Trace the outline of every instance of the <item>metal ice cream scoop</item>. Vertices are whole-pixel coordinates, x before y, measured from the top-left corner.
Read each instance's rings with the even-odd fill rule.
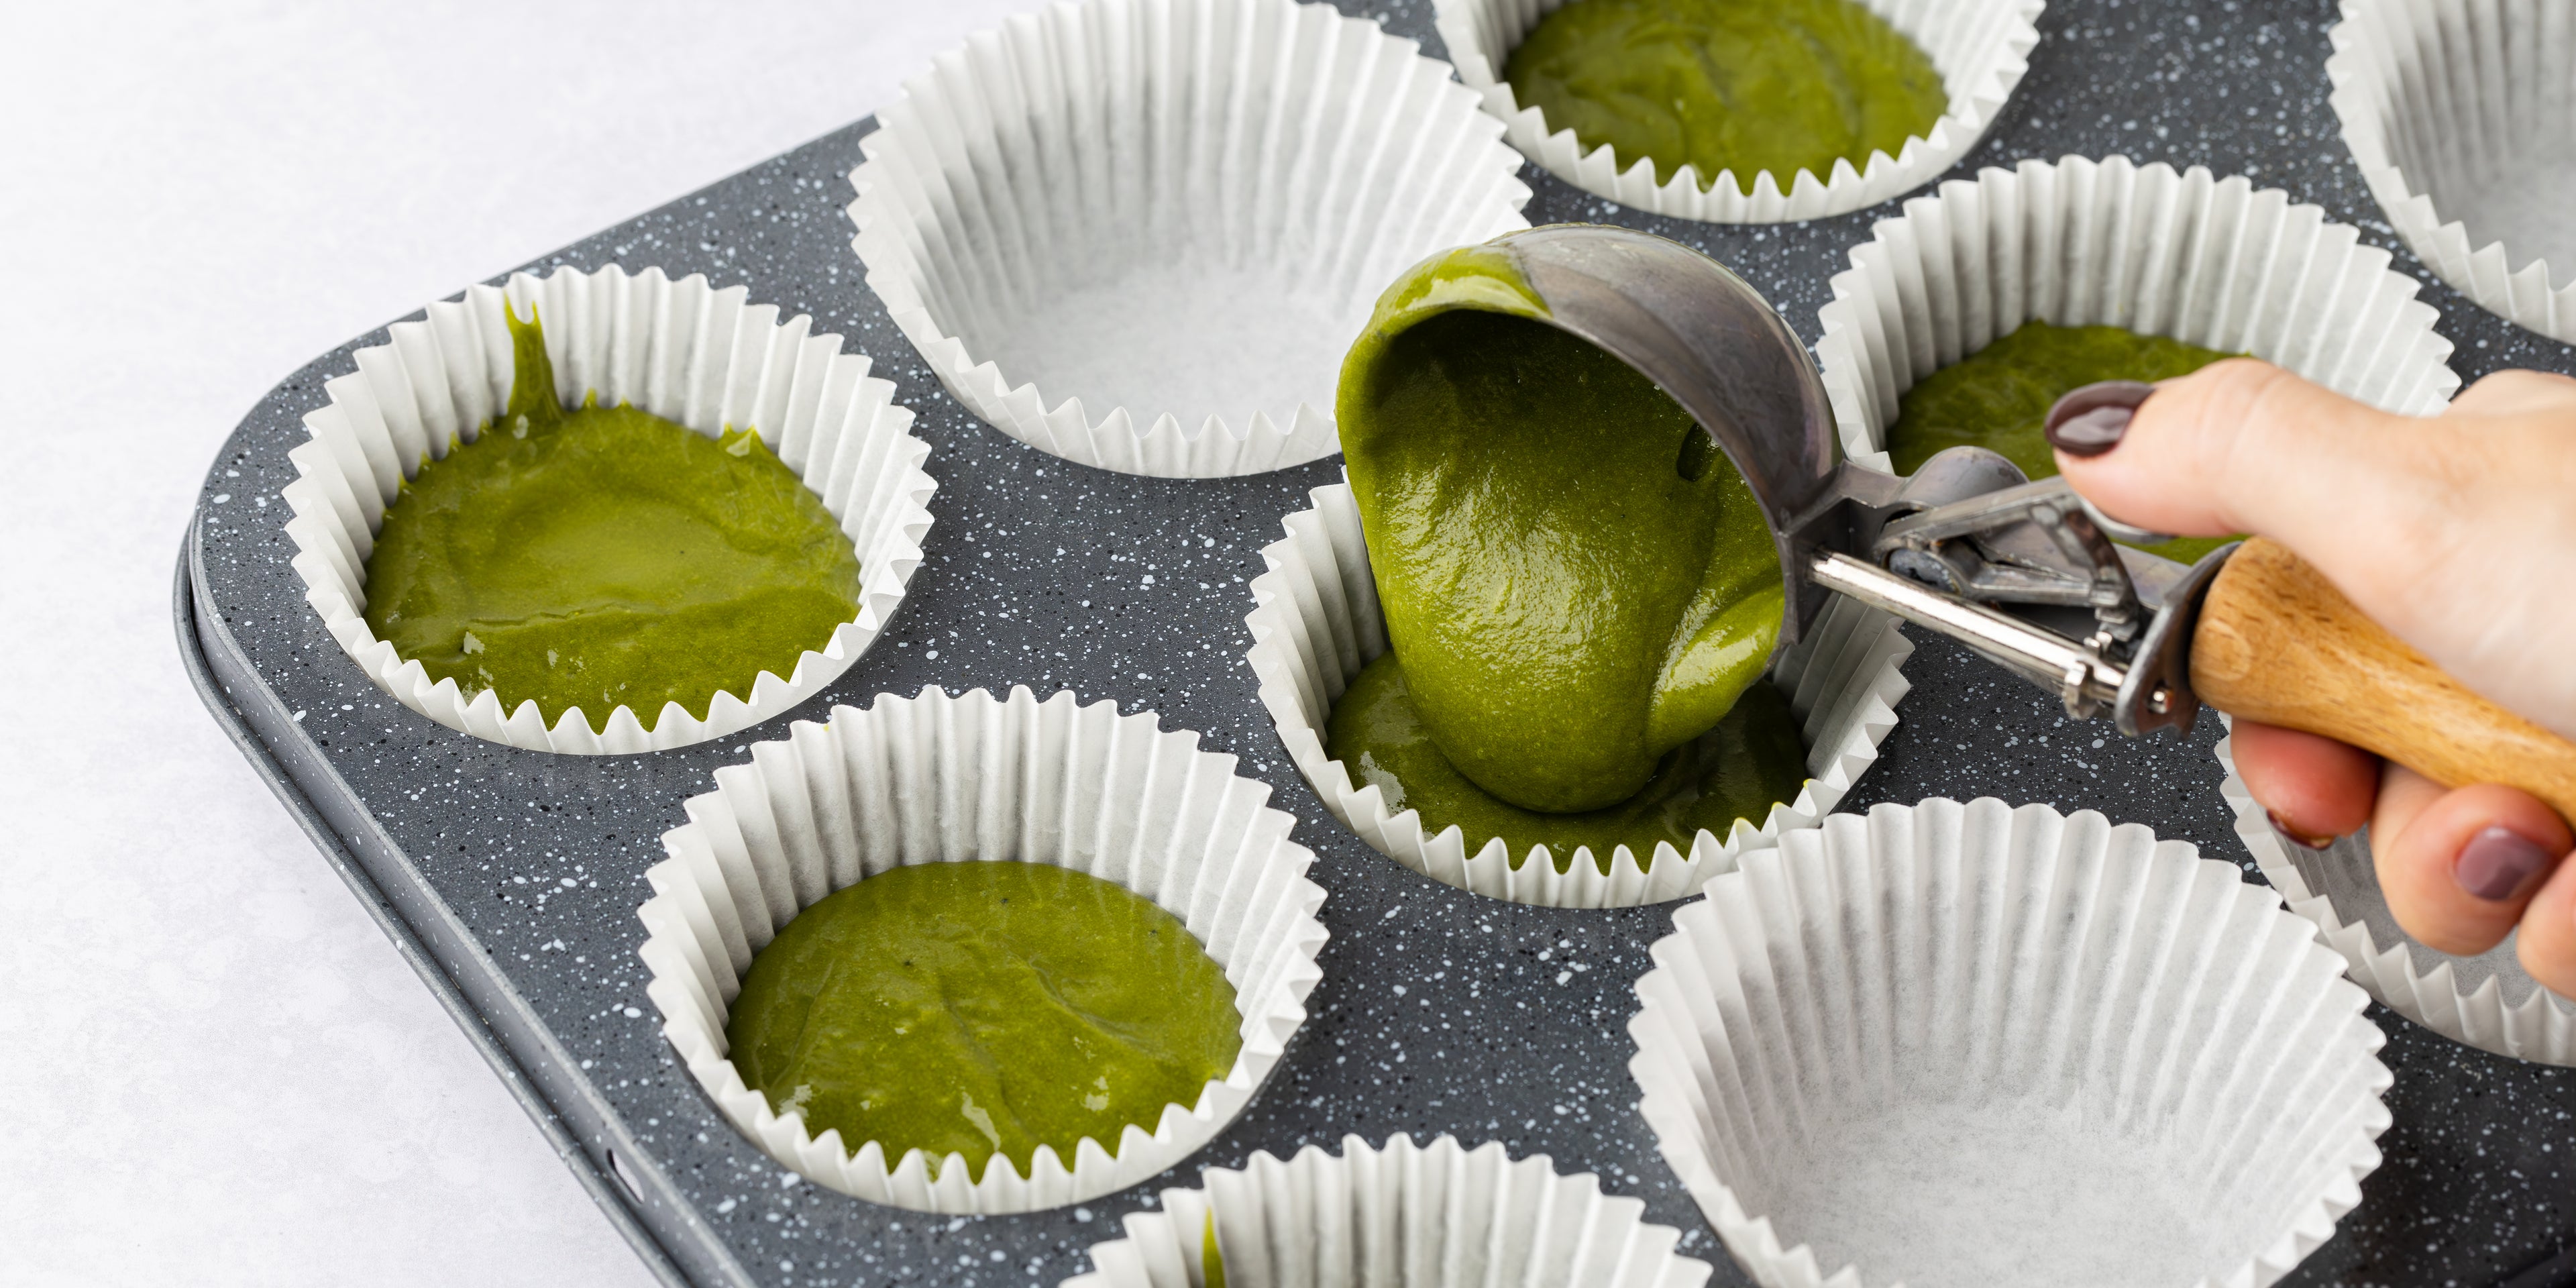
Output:
[[[1497,239],[1557,326],[1628,362],[1691,413],[1751,485],[1775,539],[1787,591],[1781,648],[1798,641],[1832,592],[1846,595],[1947,636],[2058,694],[2071,717],[2107,717],[2131,737],[2169,726],[2188,733],[2202,705],[2359,745],[2451,785],[2494,781],[2524,789],[2576,820],[2576,746],[2486,701],[2368,619],[2295,554],[2261,538],[2220,548],[2189,567],[2112,542],[2162,540],[2104,517],[2057,478],[2030,481],[2002,455],[1972,446],[1944,450],[1906,478],[1840,460],[1826,390],[1806,349],[1767,300],[1713,258],[1675,242],[1618,226],[1556,224]]]

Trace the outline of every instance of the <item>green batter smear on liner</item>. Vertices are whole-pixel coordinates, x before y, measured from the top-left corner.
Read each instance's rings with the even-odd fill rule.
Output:
[[[1336,412],[1391,648],[1338,703],[1327,728],[1336,758],[1391,777],[1434,832],[1452,822],[1470,831],[1471,848],[1499,834],[1519,858],[1541,841],[1568,862],[1579,844],[1605,864],[1620,841],[1648,860],[1655,839],[1688,840],[1707,821],[1716,832],[1793,794],[1805,776],[1794,722],[1764,715],[1770,692],[1748,703],[1740,734],[1676,754],[1725,720],[1761,679],[1780,629],[1783,589],[1771,535],[1749,489],[1687,413],[1643,376],[1589,343],[1550,326],[1503,247],[1457,250],[1418,266],[1389,289],[1345,363]]]
[[[963,1154],[970,1179],[987,1175],[986,1160],[999,1154],[1026,1176],[1040,1144],[1070,1168],[1078,1141],[1088,1136],[1114,1155],[1125,1126],[1156,1127],[1167,1104],[1195,1105],[1206,1083],[1228,1073],[1241,1047],[1235,993],[1221,969],[1177,918],[1120,885],[1045,863],[966,861],[905,866],[861,880],[804,909],[755,957],[727,1021],[731,1057],[747,1083],[782,1113],[800,1109],[812,1136],[836,1129],[850,1151],[877,1140],[890,1168],[916,1147],[934,1162]]]
[[[1550,129],[1572,128],[1585,151],[1609,144],[1623,168],[1650,157],[1660,185],[1689,163],[1707,188],[1728,170],[1748,196],[1759,173],[1769,171],[1785,194],[1802,168],[1829,182],[1837,159],[1864,171],[1874,151],[1899,156],[1908,137],[1927,137],[1949,104],[1940,73],[1923,50],[1855,0],[1575,0],[1543,18],[1509,56],[1503,72],[1521,106],[1542,108]]]
[[[1899,416],[1885,438],[1891,463],[1898,474],[1911,474],[1936,452],[1960,445],[1985,447],[2008,457],[2031,479],[2052,477],[2059,471],[2044,432],[2046,413],[2061,396],[2084,385],[2113,379],[2152,382],[2183,376],[2232,355],[2164,337],[2138,334],[2113,326],[2062,327],[2034,319],[1964,359],[1932,373],[1901,397]],[[2188,564],[2236,537],[2184,538],[2138,548]]]
[[[1217,1237],[1212,1209],[1204,1216],[1201,1256],[1203,1288],[1227,1288],[1224,1264]]]
[[[595,392],[571,410],[559,402],[539,320],[522,323],[512,312],[513,388],[503,416],[404,483],[367,560],[367,622],[406,659],[420,661],[433,680],[453,678],[469,696],[492,689],[508,713],[532,698],[549,727],[576,706],[597,726],[619,705],[631,707],[649,732],[674,702],[702,720],[719,690],[747,697],[761,671],[789,678],[803,652],[823,649],[838,626],[857,617],[861,574],[853,544],[821,502],[747,427],[712,438],[630,406],[599,407]]]

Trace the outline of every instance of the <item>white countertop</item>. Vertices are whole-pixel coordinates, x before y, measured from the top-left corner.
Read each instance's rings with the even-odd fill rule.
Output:
[[[649,1278],[504,1089],[203,710],[180,669],[169,612],[172,564],[200,473],[236,421],[274,381],[355,333],[868,113],[935,53],[1035,0],[511,4],[470,0],[416,5],[19,3],[0,10],[0,378],[10,465],[0,479],[0,712],[0,979],[0,1280],[52,1284],[642,1284]]]

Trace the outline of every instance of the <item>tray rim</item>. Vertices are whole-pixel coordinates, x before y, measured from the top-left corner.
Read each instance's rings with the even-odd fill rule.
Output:
[[[580,1140],[555,1098],[529,1073],[520,1053],[450,973],[418,930],[316,803],[310,787],[282,761],[248,708],[236,700],[222,673],[221,650],[232,643],[218,613],[203,599],[199,529],[192,523],[177,555],[172,594],[173,627],[184,672],[211,717],[294,820],[544,1137],[559,1159],[657,1282],[676,1288],[694,1288],[698,1283],[667,1250],[657,1224],[636,1200],[658,1172],[639,1183],[616,1163],[612,1145],[602,1144],[598,1156]],[[720,1240],[699,1239],[700,1249],[714,1254],[725,1283],[751,1283]],[[278,704],[277,695],[257,680],[245,658],[234,668],[267,703]],[[506,997],[515,992],[498,970],[487,972],[485,983]],[[613,1122],[615,1117],[604,1104],[594,1104],[584,1117]],[[522,1022],[542,1030],[542,1022],[520,1002]],[[331,774],[318,756],[313,758],[319,774]],[[665,1203],[665,1210],[685,1210],[685,1203]],[[343,786],[342,793],[355,803],[357,795]]]

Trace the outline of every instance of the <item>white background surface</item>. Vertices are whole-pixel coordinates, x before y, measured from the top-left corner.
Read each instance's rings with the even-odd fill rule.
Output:
[[[0,1168],[0,1282],[105,1284],[645,1284],[645,1272],[506,1092],[200,707],[177,662],[169,610],[171,568],[198,478],[225,434],[274,381],[349,336],[870,112],[933,55],[1034,0],[823,0],[813,3],[46,4],[7,0],[0,15],[0,365],[7,461],[0,473]]]

